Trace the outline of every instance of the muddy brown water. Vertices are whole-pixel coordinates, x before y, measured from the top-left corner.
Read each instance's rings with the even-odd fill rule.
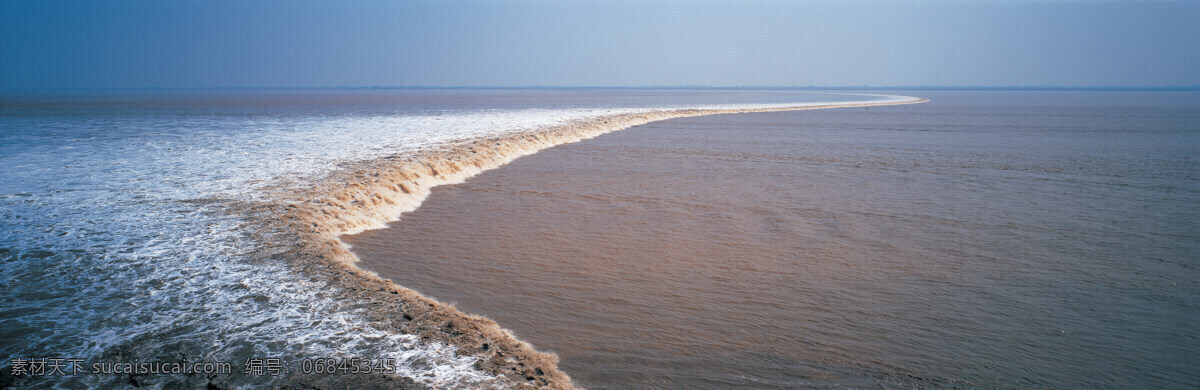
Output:
[[[1114,92],[930,92],[931,104],[879,108],[722,115],[656,122],[539,152],[456,185],[437,187],[420,208],[383,229],[344,238],[363,261],[359,266],[467,312],[488,316],[540,349],[556,352],[576,384],[591,388],[990,387],[1186,387],[1198,383],[1199,220],[1198,115],[1196,95]]]

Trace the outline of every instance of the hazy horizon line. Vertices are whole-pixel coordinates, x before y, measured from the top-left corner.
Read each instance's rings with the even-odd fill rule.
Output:
[[[277,87],[250,86],[190,87],[112,87],[90,88],[0,88],[2,92],[75,91],[123,91],[156,90],[166,91],[175,90],[398,90],[405,89],[422,90],[445,89],[449,90],[462,89],[519,89],[540,90],[565,89],[654,89],[669,90],[692,89],[723,90],[1032,90],[1065,91],[1187,91],[1200,90],[1200,85],[1160,86],[1119,86],[1107,85],[1085,86],[1058,86],[1054,85],[1036,86],[951,86],[929,85],[887,86],[753,86],[667,85],[613,86],[536,86],[299,86]]]

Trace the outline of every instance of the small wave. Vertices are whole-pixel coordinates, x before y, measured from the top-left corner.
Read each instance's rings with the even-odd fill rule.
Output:
[[[558,360],[555,355],[538,351],[486,317],[470,315],[356,267],[357,258],[339,237],[385,226],[405,212],[415,210],[435,186],[458,183],[483,171],[501,166],[515,159],[553,146],[580,141],[606,133],[665,119],[719,114],[859,107],[922,103],[928,99],[888,96],[883,101],[850,103],[660,110],[609,115],[531,130],[446,143],[410,154],[390,156],[347,165],[311,186],[274,188],[270,200],[250,205],[243,211],[255,215],[248,220],[263,221],[254,230],[270,233],[259,256],[285,258],[295,268],[306,274],[327,279],[345,295],[339,299],[370,305],[368,320],[376,327],[454,346],[459,354],[479,359],[475,367],[518,384],[552,388],[571,388],[570,378],[557,367]]]
[[[573,104],[495,109],[470,102],[437,119],[407,105],[360,113],[360,106],[328,110],[329,116],[271,102],[246,111],[186,99],[187,105],[142,111],[78,111],[71,107],[0,117],[0,158],[0,260],[6,266],[0,284],[9,295],[0,307],[7,314],[5,338],[0,339],[0,358],[72,357],[95,361],[204,361],[241,363],[250,358],[278,358],[294,365],[313,357],[394,357],[399,369],[378,382],[443,388],[544,386],[570,387],[570,378],[558,371],[554,356],[538,352],[486,318],[470,316],[356,268],[354,257],[338,236],[377,227],[418,206],[433,186],[455,182],[543,148],[667,117],[741,111],[752,106],[708,105],[689,111],[673,106],[674,96],[655,106]],[[258,386],[362,387],[364,378],[315,376],[255,377],[235,373],[213,377],[79,375],[18,378],[17,385],[60,387],[172,386],[181,383],[221,387]],[[897,102],[906,98],[884,97],[869,102]],[[770,104],[756,108],[784,109],[786,105]]]

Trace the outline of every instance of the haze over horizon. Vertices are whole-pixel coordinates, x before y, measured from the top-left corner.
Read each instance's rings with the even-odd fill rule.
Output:
[[[163,1],[131,0],[96,2],[69,0],[0,2],[0,89],[406,87],[640,87],[649,86],[768,87],[1044,87],[1196,87],[1200,79],[1200,3],[1176,1],[985,1],[949,0],[873,1],[639,2],[463,1],[446,2],[322,1]]]

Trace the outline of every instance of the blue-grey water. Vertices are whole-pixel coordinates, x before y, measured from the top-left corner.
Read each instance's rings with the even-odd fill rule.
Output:
[[[468,312],[489,316],[535,346],[556,352],[577,384],[598,388],[1196,388],[1200,383],[1200,97],[1195,92],[910,91],[895,93],[930,98],[930,103],[904,106],[709,116],[657,122],[546,150],[455,185],[436,188],[423,206],[385,228],[348,238],[366,268]]]

